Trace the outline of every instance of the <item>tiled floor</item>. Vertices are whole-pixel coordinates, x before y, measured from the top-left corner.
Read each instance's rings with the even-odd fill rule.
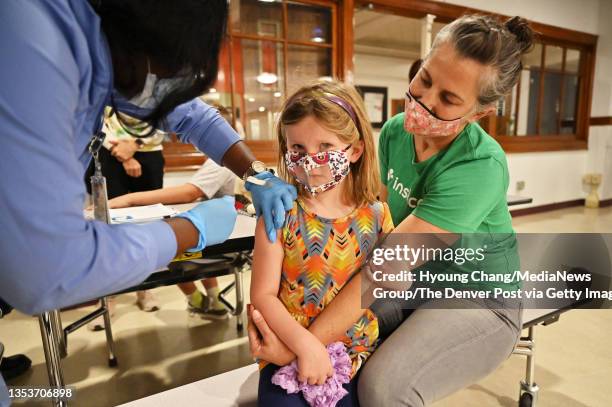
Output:
[[[165,287],[154,291],[162,303],[162,309],[153,313],[143,313],[134,305],[135,294],[119,296],[117,311],[113,324],[119,365],[116,369],[107,367],[104,333],[82,329],[69,336],[69,356],[63,361],[65,382],[76,386],[77,396],[71,406],[110,406],[136,399],[252,363],[245,336],[237,332],[234,318],[224,322],[206,322],[186,314],[184,297],[176,287]],[[539,406],[584,406],[595,407],[612,406],[612,310],[574,310],[562,316],[558,323],[538,329],[536,381],[541,387]],[[464,406],[516,406],[519,382],[524,373],[525,360],[520,356],[513,356],[487,378],[435,404],[437,407]],[[15,312],[0,322],[0,341],[5,344],[7,354],[25,353],[34,361],[31,371],[10,384],[15,385],[46,385],[47,379],[37,319]],[[574,208],[516,218],[514,223],[517,232],[612,232],[612,207],[597,210]],[[76,320],[92,307],[62,313],[64,324]],[[221,281],[226,283],[232,280],[225,276]],[[247,274],[245,281],[247,288],[250,280]],[[201,405],[196,398],[192,405]],[[30,405],[49,405],[49,402]]]

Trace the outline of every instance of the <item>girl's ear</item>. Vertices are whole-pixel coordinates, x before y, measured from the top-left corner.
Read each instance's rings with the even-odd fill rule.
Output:
[[[363,140],[358,140],[352,144],[351,152],[350,157],[350,163],[354,163],[358,161],[362,155],[364,150],[364,145]]]
[[[486,116],[495,112],[496,110],[496,106],[494,105],[490,105],[481,111],[474,114],[470,120],[469,121],[469,122],[473,122],[477,121]]]

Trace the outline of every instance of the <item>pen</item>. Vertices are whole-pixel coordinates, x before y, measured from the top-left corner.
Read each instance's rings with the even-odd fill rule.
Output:
[[[122,216],[112,217],[112,221],[116,222],[127,221],[134,219],[131,215],[125,215],[127,216]]]

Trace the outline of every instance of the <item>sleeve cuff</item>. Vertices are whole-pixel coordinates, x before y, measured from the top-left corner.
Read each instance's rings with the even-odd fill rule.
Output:
[[[418,207],[411,214],[420,219],[444,230],[451,233],[472,233],[476,231],[472,229],[474,228],[469,228],[464,225],[460,225],[454,222],[439,217],[429,211],[422,210],[417,212]]]

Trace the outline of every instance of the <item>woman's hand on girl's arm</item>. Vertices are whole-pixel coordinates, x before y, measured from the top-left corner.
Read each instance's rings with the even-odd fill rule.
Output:
[[[297,356],[298,378],[300,382],[307,382],[312,385],[317,384],[323,384],[333,373],[333,369],[329,355],[325,346],[316,338],[298,324],[299,329],[304,332],[294,346],[296,353],[287,347],[270,328],[259,311],[254,309],[252,305],[248,305],[249,321],[248,332],[252,356],[280,366],[284,366],[292,362]],[[251,324],[251,320],[255,325]]]
[[[255,310],[250,303],[247,308],[248,320],[247,328],[250,346],[250,350],[253,357],[262,360],[272,363],[278,366],[285,366],[292,362],[297,357],[278,337],[270,328],[265,320],[259,311]]]
[[[252,357],[272,363],[278,366],[285,366],[292,362],[297,357],[278,337],[270,328],[259,311],[255,310],[250,303],[247,308],[248,318],[248,327],[247,327]],[[299,379],[303,381],[307,381],[311,384],[323,384],[327,378],[333,373],[330,359],[325,346],[319,341],[315,339],[310,348],[305,346],[303,355],[298,358]]]

